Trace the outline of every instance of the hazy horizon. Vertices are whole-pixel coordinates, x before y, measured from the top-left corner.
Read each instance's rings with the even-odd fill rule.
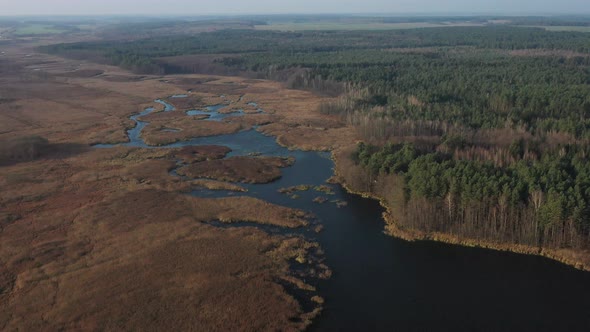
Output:
[[[280,2],[268,0],[254,0],[250,1],[230,0],[213,2],[207,1],[168,0],[164,6],[160,0],[88,0],[84,1],[60,0],[22,0],[17,2],[10,0],[0,0],[3,9],[0,16],[35,16],[40,15],[63,16],[133,15],[164,16],[237,15],[300,14],[337,14],[390,15],[473,15],[481,14],[506,15],[577,15],[590,14],[590,7],[587,0],[498,0],[494,1],[480,0],[451,0],[442,2],[434,0],[369,0],[365,1],[351,0],[289,0]]]

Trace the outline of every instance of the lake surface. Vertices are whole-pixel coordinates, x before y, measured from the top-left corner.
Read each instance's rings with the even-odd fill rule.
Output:
[[[332,278],[318,283],[318,294],[325,298],[325,310],[310,329],[314,331],[590,331],[590,273],[580,271],[545,258],[473,248],[468,248],[426,241],[410,243],[383,234],[382,207],[376,201],[349,194],[338,185],[329,185],[335,193],[329,195],[312,190],[297,192],[298,198],[276,192],[281,188],[303,184],[321,185],[332,176],[334,166],[327,153],[290,151],[278,145],[272,137],[267,137],[253,130],[233,134],[193,139],[157,148],[212,144],[229,146],[232,150],[230,156],[256,154],[276,156],[292,156],[297,159],[293,166],[283,169],[283,177],[276,182],[258,185],[244,185],[249,191],[245,193],[234,193],[223,191],[195,190],[192,195],[207,197],[246,195],[263,199],[269,202],[312,212],[324,229],[318,234],[309,230],[285,230],[285,234],[298,233],[320,243],[325,253],[326,263],[333,271]],[[141,129],[148,124],[139,120],[140,114],[132,117],[137,123],[137,127],[129,131],[130,145],[147,147],[140,137]],[[311,202],[319,195],[329,200],[322,204]],[[335,201],[346,201],[348,206],[338,207]]]

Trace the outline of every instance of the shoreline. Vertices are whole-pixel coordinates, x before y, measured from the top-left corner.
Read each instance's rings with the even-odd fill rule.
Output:
[[[383,232],[388,235],[408,242],[423,241],[432,241],[467,247],[487,249],[528,255],[541,256],[558,262],[582,271],[590,272],[590,258],[588,253],[582,253],[567,249],[554,249],[533,247],[525,245],[515,244],[505,244],[469,238],[466,238],[451,234],[438,232],[428,233],[417,230],[407,230],[399,228],[396,223],[390,208],[385,201],[385,199],[373,193],[357,190],[350,187],[343,176],[339,173],[339,163],[335,151],[332,151],[331,158],[334,163],[334,181],[342,186],[348,193],[379,201],[380,205],[386,210],[383,213],[383,219],[385,227]],[[584,257],[577,257],[575,256],[586,256]]]

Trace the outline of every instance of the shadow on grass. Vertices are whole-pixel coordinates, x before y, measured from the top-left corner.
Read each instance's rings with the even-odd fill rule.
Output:
[[[4,141],[0,141],[0,167],[38,160],[62,159],[83,153],[92,149],[88,145],[73,143],[50,143],[44,138],[36,136],[24,137]]]

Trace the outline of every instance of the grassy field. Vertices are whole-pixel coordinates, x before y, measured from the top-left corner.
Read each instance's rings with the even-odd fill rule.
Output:
[[[433,23],[423,22],[401,23],[373,23],[375,22],[359,23],[333,22],[313,22],[311,23],[271,23],[268,25],[258,25],[254,27],[258,30],[268,30],[291,31],[318,30],[394,30],[403,29],[426,28],[442,27],[465,26],[483,26],[479,23],[459,22],[461,23]]]
[[[527,27],[543,28],[548,31],[557,31],[555,32],[564,31],[585,32],[590,32],[590,26],[529,26]]]
[[[452,27],[465,26],[485,26],[481,23],[465,22],[421,22],[399,23],[358,22],[347,22],[271,22],[267,25],[257,25],[254,29],[261,30],[296,31],[315,30],[395,30],[404,29],[427,28]],[[548,26],[531,25],[522,27],[544,28],[549,31],[563,31],[586,32],[590,32],[590,27],[582,26]],[[507,21],[497,22],[501,24],[507,23]]]
[[[16,35],[36,35],[55,34],[62,33],[66,31],[66,30],[55,27],[51,25],[34,24],[17,28],[14,33]]]

